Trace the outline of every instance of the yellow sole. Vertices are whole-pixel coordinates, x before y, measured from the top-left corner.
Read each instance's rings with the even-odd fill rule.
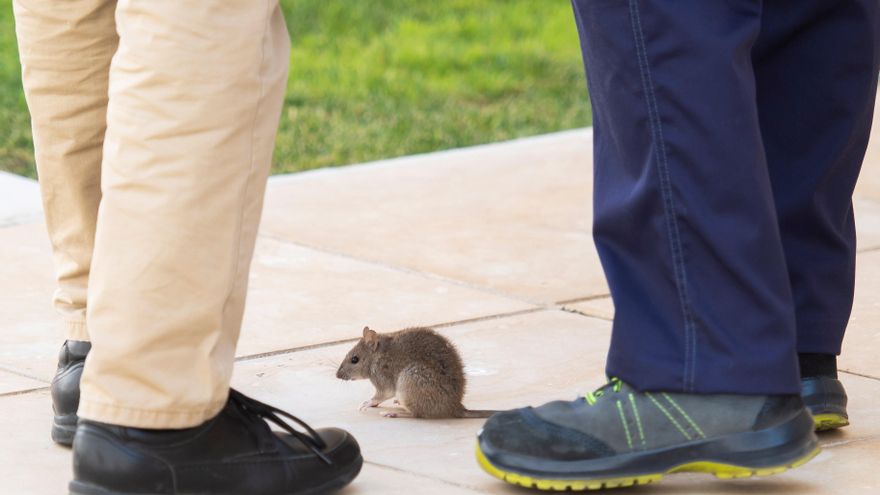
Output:
[[[642,485],[660,481],[664,475],[681,472],[698,472],[712,474],[721,479],[744,478],[755,476],[766,476],[781,473],[787,470],[801,466],[816,456],[822,449],[817,446],[813,451],[791,463],[775,467],[759,468],[753,468],[710,462],[694,462],[681,465],[662,473],[649,474],[634,476],[602,479],[576,480],[542,479],[505,471],[493,465],[482,452],[478,444],[476,450],[477,460],[482,469],[491,475],[508,483],[544,491],[577,491],[594,490]]]
[[[818,414],[813,417],[816,431],[827,431],[843,427],[849,425],[849,422],[847,418],[839,414]]]

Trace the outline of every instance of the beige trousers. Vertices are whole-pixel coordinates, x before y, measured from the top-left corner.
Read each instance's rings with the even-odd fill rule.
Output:
[[[26,98],[32,117],[37,166],[58,279],[54,303],[67,324],[67,338],[94,342],[82,378],[80,416],[90,420],[143,428],[181,428],[197,425],[219,412],[226,400],[245,301],[249,270],[287,77],[290,44],[278,0],[62,0],[13,0]]]

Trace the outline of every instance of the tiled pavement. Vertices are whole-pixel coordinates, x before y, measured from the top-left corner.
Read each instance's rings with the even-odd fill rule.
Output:
[[[466,404],[473,408],[506,408],[574,396],[601,383],[613,309],[590,238],[591,134],[585,129],[511,142],[271,179],[233,385],[250,394],[289,410],[316,425],[338,425],[352,430],[362,444],[367,462],[363,473],[345,494],[411,494],[528,493],[491,480],[477,468],[471,451],[480,420],[425,421],[381,418],[377,411],[359,412],[356,406],[371,393],[369,383],[336,381],[334,368],[365,324],[387,331],[415,325],[434,325],[460,346],[470,376]],[[52,290],[52,266],[35,184],[0,174],[0,316],[0,494],[61,494],[70,475],[69,452],[50,443],[48,382],[52,375],[59,336],[49,302]],[[880,299],[875,295],[880,287],[880,136],[872,144],[856,199],[860,246],[856,302],[841,367],[851,398],[852,428],[822,436],[825,452],[804,468],[772,478],[724,482],[702,475],[676,475],[657,485],[630,490],[639,493],[737,494],[746,492],[783,494],[876,493],[880,490],[880,361]]]

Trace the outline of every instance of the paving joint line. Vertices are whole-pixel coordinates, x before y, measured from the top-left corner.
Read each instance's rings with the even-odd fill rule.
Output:
[[[8,392],[0,393],[0,398],[17,396],[24,395],[36,392],[47,391],[50,389],[50,386],[44,386],[42,387],[32,388],[28,389],[12,391]]]
[[[534,306],[547,306],[548,303],[532,300],[491,288],[473,284],[460,280],[433,273],[413,269],[372,259],[364,258],[326,248],[284,238],[275,234],[261,233],[259,236],[264,238],[310,250],[380,267],[406,274],[419,276],[431,280],[443,282],[500,297],[513,300]]]
[[[23,373],[13,369],[8,368],[4,366],[0,366],[0,371],[6,372],[17,376],[26,378],[37,381],[43,383],[48,384],[52,383],[50,381],[43,378],[38,377]]]
[[[876,377],[872,375],[865,374],[845,369],[839,369],[838,372],[856,376],[857,376],[877,381],[880,381],[880,377]]]
[[[311,350],[349,343],[357,342],[361,337],[352,337],[354,338],[341,339],[295,347],[236,357],[234,362],[241,362],[248,361]],[[430,325],[425,325],[429,328],[446,328],[471,323],[511,317],[554,309],[548,308],[537,307],[520,310],[477,317]]]
[[[585,302],[608,298],[610,297],[610,293],[603,293],[601,294],[591,295],[578,298],[571,299],[559,301],[554,304],[558,305],[574,304],[576,303]]]
[[[823,449],[840,447],[856,443],[860,443],[864,442],[877,440],[880,439],[880,435],[875,434],[864,437],[842,439],[842,440],[827,442],[829,443],[820,444]]]
[[[435,481],[458,488],[464,489],[478,493],[487,493],[474,486],[457,483],[453,481],[424,474],[411,471],[398,467],[372,461],[365,460],[363,463],[397,472]]]

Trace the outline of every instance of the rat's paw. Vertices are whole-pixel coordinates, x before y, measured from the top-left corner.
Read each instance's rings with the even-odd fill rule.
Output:
[[[398,413],[394,412],[384,412],[383,414],[382,412],[382,417],[391,418],[396,418],[398,417]]]
[[[362,402],[358,410],[363,411],[369,408],[377,407],[380,403],[381,402],[371,399]]]
[[[399,405],[401,404],[399,400],[395,398],[393,401],[394,406],[395,405]]]

